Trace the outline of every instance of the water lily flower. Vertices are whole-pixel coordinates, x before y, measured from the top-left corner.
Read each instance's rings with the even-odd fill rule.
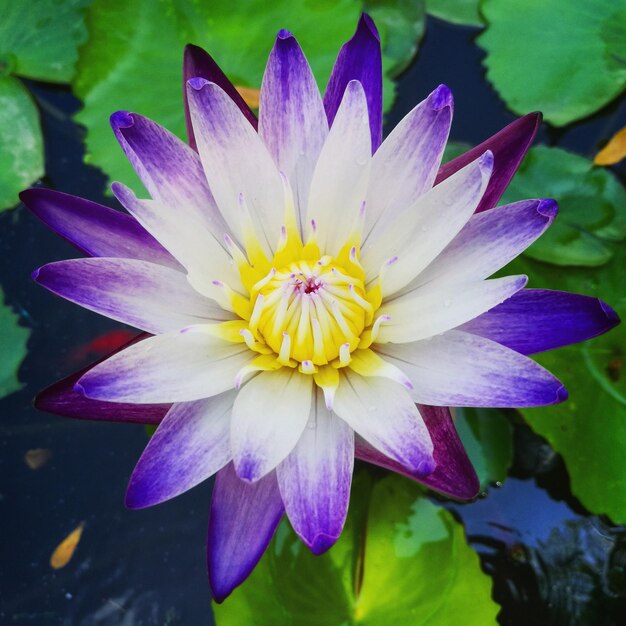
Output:
[[[112,190],[128,214],[46,189],[24,191],[21,199],[42,220],[89,257],[53,263],[36,270],[34,279],[52,292],[89,309],[140,329],[145,334],[100,362],[50,387],[37,398],[40,408],[75,417],[159,424],[130,478],[126,503],[136,509],[168,500],[215,474],[208,537],[209,576],[213,595],[219,602],[246,578],[264,551],[284,513],[311,551],[322,554],[338,539],[347,513],[354,456],[415,478],[433,489],[462,500],[475,497],[479,484],[450,419],[449,406],[527,407],[561,402],[568,396],[561,382],[526,355],[599,335],[619,322],[611,308],[597,299],[555,291],[526,289],[526,276],[490,277],[539,237],[556,217],[556,202],[537,198],[494,208],[534,137],[541,116],[529,114],[463,156],[440,166],[454,108],[450,89],[440,85],[382,141],[382,76],[379,37],[371,20],[363,15],[352,39],[341,48],[323,98],[297,40],[287,31],[279,32],[262,81],[258,120],[208,54],[191,45],[185,53],[185,105],[189,145],[137,113],[118,112],[110,118],[116,137],[149,193],[145,200],[118,182]]]

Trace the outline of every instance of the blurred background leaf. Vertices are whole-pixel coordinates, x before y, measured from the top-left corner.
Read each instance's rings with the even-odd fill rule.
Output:
[[[4,294],[0,287],[0,346],[3,346],[0,350],[0,398],[16,391],[21,387],[18,377],[18,371],[27,351],[26,346],[30,333],[28,329],[18,324],[19,318],[4,302]]]
[[[213,606],[217,626],[263,625],[270,624],[321,626],[402,624],[437,626],[456,623],[461,614],[466,626],[487,626],[495,623],[499,607],[491,600],[491,580],[480,569],[477,555],[466,543],[462,528],[448,512],[423,497],[420,486],[396,475],[390,475],[371,484],[368,474],[362,473],[356,477],[347,526],[337,545],[324,555],[317,557],[310,553],[284,521],[275,539],[250,578],[223,604]],[[366,505],[366,510],[354,510],[354,502]]]
[[[451,23],[456,24],[475,27],[484,27],[484,21],[480,13],[479,8],[480,0],[426,0],[427,11],[430,15]]]
[[[591,0],[583,2],[564,2],[560,0],[482,0],[481,10],[488,26],[476,41],[487,53],[484,63],[487,69],[487,77],[512,111],[521,115],[534,110],[542,110],[546,121],[556,126],[563,126],[593,113],[611,101],[626,88],[626,0]]]

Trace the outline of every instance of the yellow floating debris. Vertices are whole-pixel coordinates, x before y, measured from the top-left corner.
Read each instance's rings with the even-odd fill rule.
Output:
[[[594,164],[604,166],[612,165],[617,163],[626,157],[626,127],[624,127],[614,135],[603,149],[598,153],[594,159]]]
[[[30,449],[24,454],[24,461],[31,470],[37,470],[47,464],[52,457],[52,451],[48,449],[40,448]]]
[[[248,106],[253,109],[258,109],[259,107],[260,90],[259,89],[243,86],[234,86],[238,92],[242,97]]]
[[[81,538],[84,526],[84,522],[81,522],[57,547],[54,551],[50,559],[50,566],[54,569],[59,569],[64,567],[68,564],[72,557]]]

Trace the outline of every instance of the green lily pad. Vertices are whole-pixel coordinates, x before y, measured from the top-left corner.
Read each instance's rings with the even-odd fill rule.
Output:
[[[27,90],[18,79],[10,76],[0,76],[0,210],[15,206],[19,202],[18,193],[42,176],[44,171],[42,140],[38,111]]]
[[[466,408],[455,410],[455,424],[460,437],[479,478],[482,491],[487,489],[490,484],[504,481],[513,458],[512,426],[504,411],[496,409]]]
[[[427,7],[427,11],[430,15],[451,23],[456,24],[477,27],[484,27],[484,21],[481,16],[479,9],[479,4],[480,0],[426,0]]]
[[[119,149],[106,120],[115,109],[135,111],[153,119],[181,137],[185,137],[182,97],[182,56],[185,43],[194,43],[207,49],[236,85],[258,88],[277,30],[287,28],[295,34],[307,55],[320,86],[325,87],[339,48],[354,32],[363,5],[353,0],[311,2],[307,0],[279,0],[269,4],[261,0],[247,0],[237,3],[227,0],[198,3],[191,0],[161,0],[157,11],[152,0],[138,0],[130,4],[124,0],[95,0],[86,15],[90,38],[82,50],[74,89],[85,105],[75,118],[87,128],[87,161],[103,169],[112,179],[137,185],[134,173]],[[410,5],[399,0],[370,0],[372,12],[379,15],[385,67],[391,75],[413,55],[422,27],[423,13],[413,7],[405,14],[397,8]],[[392,90],[388,88],[387,105],[391,104]]]
[[[559,213],[554,223],[539,240],[526,250],[525,254],[532,258],[557,265],[598,266],[608,262],[613,254],[610,241],[620,241],[626,238],[626,192],[612,173],[606,169],[597,167],[589,160],[561,149],[540,146],[531,148],[503,197],[502,203],[513,202],[524,198],[553,197],[559,204]]]
[[[436,626],[456,622],[460,614],[467,626],[495,624],[499,607],[491,599],[491,581],[480,569],[477,555],[466,543],[463,530],[446,511],[424,498],[418,485],[396,475],[389,475],[368,489],[355,486],[348,523],[337,545],[321,557],[313,556],[284,522],[280,527],[276,538],[249,579],[222,604],[213,606],[217,626],[261,625],[272,624],[319,626],[379,626],[383,624],[403,624]]]
[[[560,0],[483,0],[481,10],[488,26],[477,42],[488,52],[485,61],[487,76],[510,108],[519,115],[535,110],[543,111],[546,121],[557,126],[563,126],[593,113],[611,101],[626,88],[626,0],[590,0],[583,2],[564,2]]]
[[[4,304],[4,294],[0,288],[0,344],[3,348],[0,352],[0,398],[19,390],[21,386],[17,376],[18,370],[27,352],[26,346],[30,333],[28,329],[19,325],[18,318],[9,307]]]
[[[69,82],[73,75],[78,55],[78,47],[85,42],[87,35],[82,13],[91,0],[38,0],[34,3],[11,0],[0,0],[0,58],[11,65],[10,72],[22,76],[48,82]]]
[[[536,359],[562,380],[569,392],[569,399],[561,405],[522,410],[522,414],[535,431],[546,438],[554,449],[562,455],[570,475],[572,491],[587,509],[594,513],[607,515],[616,523],[626,523],[626,391],[626,327],[622,324],[605,335],[577,345],[538,355]],[[530,286],[566,290],[599,297],[613,306],[622,318],[626,317],[626,244],[613,245],[614,257],[601,268],[570,268],[565,270],[520,257],[506,269],[507,273],[527,273],[530,277]]]

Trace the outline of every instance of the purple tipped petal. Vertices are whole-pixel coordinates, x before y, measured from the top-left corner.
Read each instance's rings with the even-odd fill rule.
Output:
[[[190,287],[185,274],[167,267],[144,261],[127,259],[92,258],[61,261],[45,265],[34,272],[33,280],[56,294],[93,311],[154,334],[171,331],[200,322],[219,322],[232,319],[232,315],[226,312],[215,303],[199,294]]]
[[[246,579],[258,562],[272,538],[281,519],[284,509],[274,471],[252,485],[242,481],[237,477],[233,465],[230,464],[218,472],[213,491],[209,521],[207,553],[209,580],[213,596],[217,602],[221,602],[240,584]]]
[[[175,268],[181,268],[176,260],[147,232],[131,216],[105,206],[80,198],[48,189],[32,188],[22,192],[19,197],[26,207],[55,232],[86,255],[97,257],[115,257],[144,260]]]
[[[329,123],[332,124],[343,97],[344,92],[346,87],[351,80],[357,80],[362,84],[366,94],[371,134],[372,152],[376,151],[381,144],[382,136],[382,61],[379,35],[373,22],[368,15],[363,14],[360,19],[355,33],[351,39],[342,46],[336,61],[324,95],[324,104]]]
[[[476,473],[464,449],[455,427],[448,408],[419,405],[419,411],[427,427],[434,445],[433,455],[436,465],[434,471],[426,476],[418,475],[399,463],[388,458],[359,437],[356,441],[356,458],[381,466],[418,481],[432,489],[459,500],[471,500],[478,494],[480,486]]]
[[[414,279],[409,288],[437,281],[437,284],[477,280],[487,278],[515,258],[537,239],[550,225],[553,221],[558,209],[556,201],[543,199],[541,200],[526,200],[499,207],[473,215],[461,231],[432,263]]]
[[[212,231],[218,230],[220,238],[227,230],[208,186],[198,154],[174,135],[156,123],[140,115],[122,112],[111,115],[111,125],[121,146],[152,198],[162,203],[178,213],[182,219],[188,218],[196,220]]]
[[[381,356],[403,370],[415,387],[410,393],[416,402],[437,406],[516,407],[540,406],[562,402],[566,396],[562,383],[549,372],[530,359],[493,341],[458,330],[452,330],[426,340],[411,343],[375,345],[375,349]]]
[[[203,78],[220,86],[230,97],[241,110],[244,115],[255,129],[257,128],[257,119],[242,97],[211,56],[204,49],[190,44],[185,47],[183,69],[183,90],[185,114],[189,145],[197,151],[195,138],[188,106],[186,85],[187,81],[196,77]]]
[[[582,295],[559,291],[536,289],[524,289],[506,301],[460,327],[461,330],[490,339],[522,354],[528,355],[553,349],[586,340],[606,332],[618,324],[620,319],[613,309],[599,299]]]
[[[442,166],[439,171],[435,183],[439,183],[475,159],[488,149],[494,153],[494,170],[488,187],[478,207],[477,212],[492,208],[496,205],[520,164],[528,149],[531,145],[543,118],[540,113],[530,113],[512,123],[479,145]]]
[[[308,195],[314,168],[328,132],[328,125],[321,97],[309,64],[295,38],[285,30],[280,32],[268,61],[261,88],[259,114],[259,134],[271,154],[278,169],[286,175],[292,187],[301,224],[305,214]]]
[[[366,238],[379,222],[390,223],[424,194],[432,188],[449,134],[453,111],[452,94],[445,85],[441,85],[405,116],[385,140],[372,159],[371,177],[367,194],[367,206],[364,233]]]
[[[352,429],[343,421],[326,408],[323,393],[318,389],[311,411],[309,422],[295,448],[277,468],[276,472],[286,512],[295,531],[315,554],[321,554],[335,543],[343,529],[349,501],[354,455],[354,435]]]
[[[146,337],[144,332],[132,340],[124,344],[114,351],[88,366],[53,384],[39,393],[34,402],[36,408],[55,414],[78,419],[82,419],[157,424],[161,421],[170,408],[172,404],[142,404],[113,403],[90,399],[75,391],[75,384],[82,376],[96,365],[118,352]]]
[[[231,458],[229,441],[230,431],[230,418],[235,392],[231,391],[214,397],[193,402],[174,404],[157,429],[140,458],[130,479],[126,496],[126,505],[130,508],[144,508],[167,500],[185,492],[211,476],[227,464]]]
[[[345,367],[341,372],[340,383],[335,396],[333,408],[336,414],[349,424],[351,428],[386,456],[419,474],[427,474],[433,471],[435,464],[432,456],[433,444],[423,420],[405,388],[400,384],[386,378],[378,377],[365,378]]]

